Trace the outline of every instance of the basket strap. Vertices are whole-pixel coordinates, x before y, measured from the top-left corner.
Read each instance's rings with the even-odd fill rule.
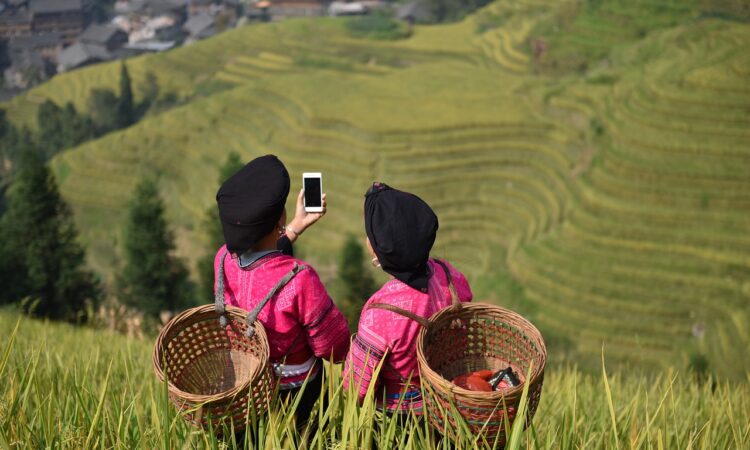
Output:
[[[270,300],[281,289],[297,274],[307,268],[307,266],[295,264],[294,267],[268,292],[261,302],[256,305],[249,313],[247,316],[247,324],[248,326],[246,334],[249,338],[254,335],[255,331],[253,324],[257,319],[260,312]]]
[[[430,324],[429,320],[414,313],[401,308],[397,307],[393,305],[381,303],[373,303],[368,306],[368,308],[373,308],[387,310],[411,319],[419,323],[421,326],[426,327]]]
[[[436,258],[433,260],[440,265],[443,269],[445,273],[448,282],[449,288],[451,294],[452,304],[454,305],[458,305],[461,303],[454,285],[452,279],[450,271],[445,262]]]
[[[215,309],[219,317],[220,324],[223,329],[227,324],[227,319],[225,315],[224,289],[225,285],[224,278],[225,278],[224,267],[224,262],[228,252],[226,250],[221,256],[219,266],[216,271],[215,278],[216,276],[216,287],[214,292],[215,296]]]
[[[426,327],[430,324],[429,320],[414,313],[390,304],[378,303],[373,303],[368,306],[368,308],[373,308],[387,310],[411,319],[419,323],[421,326]],[[460,301],[457,292],[453,283],[451,274],[445,262],[438,259],[433,260],[442,267],[446,275],[453,305],[460,305]]]

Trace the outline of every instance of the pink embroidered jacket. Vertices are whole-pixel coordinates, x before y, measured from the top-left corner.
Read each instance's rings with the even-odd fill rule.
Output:
[[[223,245],[215,257],[214,271],[218,269],[221,256],[225,255],[224,267],[225,281],[224,295],[225,303],[249,311],[258,304],[275,285],[285,275],[297,264],[307,266],[306,270],[300,272],[284,287],[278,292],[260,312],[258,319],[264,326],[268,337],[270,349],[270,362],[277,365],[286,357],[284,366],[277,369],[277,375],[281,376],[280,389],[289,389],[301,385],[309,371],[314,371],[310,376],[316,375],[320,365],[313,362],[316,357],[338,362],[343,360],[349,347],[350,338],[346,319],[334,304],[315,271],[307,264],[291,256],[275,253],[262,258],[246,268],[240,268]]]
[[[422,293],[395,279],[390,280],[366,302],[359,320],[358,331],[354,338],[345,363],[344,374],[344,385],[347,389],[350,381],[358,392],[359,400],[363,400],[371,383],[376,383],[374,394],[379,407],[394,411],[411,409],[421,415],[422,401],[416,351],[416,342],[421,326],[415,321],[393,312],[381,309],[367,308],[374,303],[384,303],[393,305],[427,318],[439,310],[451,304],[452,299],[444,269],[431,259],[429,263],[432,275],[429,281],[427,293]],[[446,262],[460,301],[467,302],[472,301],[472,293],[465,276]],[[372,379],[375,369],[383,358],[385,360],[376,380]],[[399,408],[401,395],[403,399]]]

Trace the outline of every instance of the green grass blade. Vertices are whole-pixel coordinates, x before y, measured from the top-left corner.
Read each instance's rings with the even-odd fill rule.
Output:
[[[530,364],[525,378],[527,381],[524,385],[518,410],[512,427],[510,439],[506,448],[506,450],[519,450],[521,447],[521,441],[525,426],[528,406],[527,403],[531,375],[533,366],[534,363]]]
[[[615,447],[619,449],[619,441],[617,429],[617,425],[615,412],[614,405],[612,397],[612,393],[610,387],[607,375],[604,360],[604,350],[602,347],[602,374],[611,421],[612,429],[614,435],[615,443]]]
[[[92,420],[84,446],[87,449],[92,448],[94,443],[93,439],[100,420],[108,389],[109,382],[112,366],[112,362],[111,360],[104,380],[96,410]]]

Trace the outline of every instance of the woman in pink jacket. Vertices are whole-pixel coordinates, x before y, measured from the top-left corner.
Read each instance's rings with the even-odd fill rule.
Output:
[[[389,274],[392,278],[365,303],[358,327],[345,363],[344,376],[345,386],[352,384],[362,402],[369,387],[374,384],[375,397],[379,408],[392,414],[412,411],[419,416],[422,412],[422,401],[415,343],[421,326],[414,320],[376,305],[383,304],[396,307],[424,318],[451,304],[451,283],[455,289],[460,301],[469,302],[472,298],[472,292],[464,275],[446,262],[429,257],[438,227],[438,219],[430,207],[417,196],[391,188],[383,183],[374,183],[365,196],[364,217],[368,248],[373,256],[373,263]],[[374,379],[374,370],[383,361],[378,377]]]
[[[304,262],[293,257],[292,242],[325,213],[306,214],[302,202],[302,191],[298,197],[295,218],[286,226],[285,204],[290,188],[289,175],[283,164],[273,154],[254,159],[226,181],[220,188],[216,197],[226,243],[216,254],[215,262],[217,306],[222,302],[250,311],[263,325],[267,333],[270,349],[270,361],[278,378],[281,395],[287,397],[297,394],[305,379],[309,380],[296,412],[298,425],[305,424],[321,390],[321,359],[343,361],[350,341],[346,319],[332,301],[314,269]]]

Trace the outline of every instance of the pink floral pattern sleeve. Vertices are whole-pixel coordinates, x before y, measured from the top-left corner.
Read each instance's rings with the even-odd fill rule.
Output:
[[[344,389],[348,389],[351,383],[357,393],[359,402],[363,401],[369,387],[373,382],[373,377],[377,368],[386,355],[388,346],[383,339],[376,335],[371,335],[362,323],[372,319],[372,310],[364,310],[360,319],[360,324],[358,332],[353,338],[345,364],[344,373]],[[374,380],[376,393],[379,389],[380,385],[380,377]]]
[[[301,273],[297,282],[306,287],[308,301],[297,303],[300,321],[305,331],[308,344],[315,356],[338,363],[344,360],[349,346],[349,332],[346,319],[328,294],[316,272],[311,267]]]

